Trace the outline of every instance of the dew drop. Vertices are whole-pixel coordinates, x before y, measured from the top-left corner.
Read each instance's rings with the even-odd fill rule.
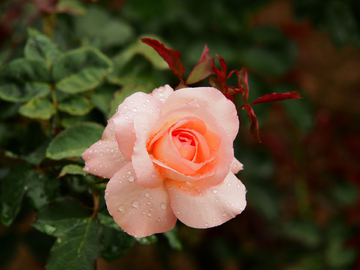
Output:
[[[127,170],[127,174],[130,175],[131,173],[130,169],[128,172]]]
[[[239,188],[242,186],[239,184],[236,186]]]
[[[160,218],[156,221],[160,222],[162,220]]]
[[[230,187],[231,185],[231,183],[226,184]]]
[[[137,112],[137,108],[133,108],[133,112]]]
[[[165,210],[167,207],[165,203],[161,203],[161,206],[160,204],[161,209]]]
[[[120,205],[118,209],[120,212],[123,212],[125,209],[124,205]]]
[[[152,208],[148,209],[151,211],[154,211],[154,209]]]
[[[139,206],[139,202],[135,200],[132,205],[134,208],[138,208]]]
[[[146,192],[144,196],[148,198],[150,197],[150,193],[148,192]]]
[[[221,215],[223,216],[227,216],[227,213],[225,212]]]
[[[181,211],[177,211],[178,216],[180,213],[181,215]]]
[[[149,201],[145,204],[150,205],[151,205],[151,202]]]
[[[147,215],[150,217],[152,214],[149,212]]]
[[[128,179],[131,183],[132,182],[134,181],[134,176],[130,175]]]
[[[218,192],[215,188],[213,191],[214,195],[215,194]]]

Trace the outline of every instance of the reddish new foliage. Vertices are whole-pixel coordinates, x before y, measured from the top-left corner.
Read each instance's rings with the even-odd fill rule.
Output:
[[[206,44],[203,51],[199,61],[190,73],[189,76],[186,81],[186,84],[193,84],[198,82],[208,77],[213,74],[214,74],[212,67],[214,64],[214,57],[208,54],[209,50],[208,46]]]
[[[142,38],[141,41],[146,44],[150,46],[157,51],[160,56],[167,62],[170,68],[171,68],[175,75],[177,75],[182,82],[182,76],[184,75],[185,71],[184,72],[184,67],[180,60],[181,54],[179,51],[173,50],[166,48],[163,44],[158,41],[154,39],[146,38]]]
[[[257,99],[253,102],[252,101],[251,105],[262,103],[278,101],[289,99],[300,99],[302,98],[299,92],[297,91],[292,91],[294,92],[282,93],[284,94],[279,93],[275,93],[269,94],[264,95],[264,96]]]
[[[227,65],[225,61],[221,56],[217,55],[220,65],[220,70],[215,67],[214,56],[208,55],[209,49],[206,44],[199,61],[190,74],[185,83],[182,77],[184,74],[184,67],[180,60],[181,54],[180,52],[166,48],[163,44],[156,40],[148,38],[143,38],[142,42],[154,48],[158,53],[168,64],[173,71],[180,79],[180,83],[175,89],[186,87],[190,84],[196,83],[212,75],[217,77],[209,77],[209,84],[213,87],[219,89],[229,100],[234,101],[233,94],[241,94],[244,103],[245,104],[239,107],[245,109],[250,120],[250,133],[252,137],[260,142],[259,128],[257,118],[252,108],[252,105],[269,102],[279,101],[289,99],[300,99],[302,98],[299,92],[295,91],[286,93],[277,93],[267,94],[257,99],[253,103],[248,103],[249,90],[247,72],[246,68],[242,68],[241,70],[232,70],[227,75]],[[237,87],[229,86],[226,82],[235,72],[237,76],[238,85]]]

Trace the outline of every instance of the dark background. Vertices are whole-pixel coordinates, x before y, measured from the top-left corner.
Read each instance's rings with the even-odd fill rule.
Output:
[[[249,75],[250,101],[267,93],[299,90],[305,99],[284,101],[279,103],[254,105],[254,110],[259,120],[262,144],[257,142],[249,136],[249,122],[244,111],[240,111],[241,130],[235,143],[235,155],[245,166],[238,176],[247,188],[248,206],[242,214],[221,226],[205,230],[193,229],[179,223],[178,228],[183,251],[172,250],[162,235],[157,244],[145,246],[137,244],[122,258],[109,262],[99,258],[98,269],[283,269],[293,270],[308,269],[360,269],[359,249],[360,245],[360,166],[360,105],[360,5],[358,1],[342,0],[281,0],[277,1],[259,0],[214,0],[200,1],[140,0],[78,1],[83,10],[52,10],[54,1],[8,1],[0,1],[0,66],[21,55],[26,39],[26,26],[32,26],[42,31],[50,33],[61,49],[66,50],[89,44],[100,49],[111,58],[139,37],[151,34],[158,37],[173,49],[180,51],[187,73],[197,62],[205,43],[209,46],[211,55],[220,54],[231,69],[247,67]],[[43,269],[50,243],[40,244],[41,238],[30,224],[36,215],[25,208],[10,229],[0,224],[0,269]],[[178,79],[169,71],[159,71],[155,83],[157,87],[168,82],[174,88]],[[123,28],[106,26],[109,20],[121,22]]]

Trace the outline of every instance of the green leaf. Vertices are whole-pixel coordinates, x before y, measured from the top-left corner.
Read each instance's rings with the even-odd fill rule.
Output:
[[[345,267],[348,267],[353,264],[358,257],[358,252],[355,248],[345,247],[345,241],[340,238],[332,238],[328,246],[325,251],[325,257],[327,264],[331,267],[341,269],[348,269]]]
[[[119,88],[117,87],[109,84],[105,84],[95,89],[90,95],[91,100],[95,107],[101,111],[105,116],[107,116],[112,98],[113,100],[114,92]]]
[[[50,144],[47,150],[46,155],[48,158],[56,160],[69,157],[78,157],[89,147],[97,141],[101,139],[102,134],[105,128],[98,124],[89,122],[87,123],[82,123],[71,127],[65,130],[57,136],[54,139]]]
[[[335,200],[342,206],[349,206],[355,203],[358,197],[359,191],[356,187],[356,186],[348,182],[344,181],[334,185],[331,190],[331,193]]]
[[[163,233],[168,240],[169,244],[173,249],[181,251],[182,249],[182,245],[178,234],[178,230],[176,226],[173,230]]]
[[[82,16],[86,14],[86,10],[83,5],[79,0],[61,0],[57,3],[56,8],[60,10],[65,10],[70,13],[77,15],[81,15]]]
[[[141,38],[145,36],[142,36],[135,42],[126,50],[121,54],[126,55],[127,60],[128,59],[134,56],[134,55],[139,54],[146,58],[149,62],[150,61],[155,68],[164,70],[165,69],[169,69],[169,67],[167,63],[162,59],[155,50],[141,41]],[[148,35],[146,35],[147,38],[154,38],[168,47],[170,47],[167,45],[161,40],[161,38]]]
[[[46,98],[34,98],[29,101],[25,104],[20,107],[19,112],[21,115],[34,119],[39,119],[48,120],[54,113],[55,115],[55,110],[53,104]]]
[[[58,238],[51,250],[50,257],[46,267],[47,270],[61,270],[65,269],[70,270],[87,270],[95,268],[95,261],[97,258],[101,249],[100,234],[101,236],[101,227],[96,219],[92,218],[87,218],[83,224],[77,226],[67,233],[58,237]]]
[[[51,89],[49,84],[50,82],[50,73],[46,66],[45,62],[41,61],[22,58],[23,59],[18,59],[11,62],[0,71],[0,98],[12,102],[25,102],[36,97],[43,97],[50,93]]]
[[[92,44],[99,44],[100,48],[104,49],[108,48],[112,46],[120,46],[125,44],[131,40],[134,36],[134,31],[132,27],[126,22],[121,20],[117,17],[113,19],[108,12],[98,6],[91,6],[87,11],[86,16],[76,18],[75,25],[76,31],[79,37],[82,37],[85,43]]]
[[[156,243],[157,241],[158,240],[156,235],[152,235],[150,236],[149,236],[141,238],[134,237],[140,244],[144,245],[148,245]]]
[[[113,65],[110,59],[99,51],[90,47],[84,47],[79,49],[73,50],[66,53],[61,57],[57,61],[54,65],[52,74],[56,84],[56,89],[64,92],[73,94],[90,90],[98,86],[101,82],[112,70]]]
[[[72,115],[84,115],[88,113],[92,110],[93,106],[89,99],[86,98],[81,96],[75,96],[73,95],[59,102],[59,107],[58,107],[60,111],[66,112]]]
[[[0,215],[1,221],[5,226],[9,226],[13,221],[17,215],[20,210],[22,199],[25,193],[28,188],[28,182],[32,177],[34,173],[30,166],[24,165],[19,165],[13,168],[4,178],[1,183],[0,200]]]
[[[43,160],[45,158],[46,150],[47,149],[49,144],[49,140],[45,140],[44,142],[33,151],[25,157],[24,158],[26,161],[33,165],[39,165]]]
[[[311,248],[319,246],[321,242],[321,236],[320,231],[316,224],[309,220],[293,220],[295,221],[290,221],[285,223],[283,228],[283,232],[286,236],[288,238],[294,240],[303,244]]]
[[[29,189],[27,193],[27,197],[29,198],[31,204],[35,210],[39,209],[56,198],[60,196],[59,187],[59,182],[57,178],[53,175],[49,173],[47,174],[43,174],[36,172],[30,181],[28,185]]]
[[[77,201],[71,198],[58,198],[50,204],[46,205],[38,211],[36,222],[30,224],[40,231],[50,235],[58,237],[66,233],[71,230],[77,226],[84,224],[88,219],[90,215],[88,211]]]
[[[108,118],[112,117],[115,113],[119,105],[129,96],[137,92],[141,92],[150,93],[150,91],[148,91],[148,89],[141,85],[127,85],[115,93],[113,98],[110,104],[110,109],[108,114]]]
[[[71,164],[64,166],[61,171],[59,175],[59,177],[62,177],[68,174],[75,175],[81,175],[85,176],[87,173],[83,171],[83,166],[82,166]]]
[[[32,59],[36,60],[45,61],[48,67],[58,59],[62,54],[62,53],[57,47],[47,36],[42,34],[33,28],[28,28],[28,35],[29,37],[24,50],[25,57],[28,59]]]
[[[111,216],[100,213],[98,213],[98,218],[100,221],[100,223],[108,227],[115,229],[119,231],[123,231],[119,225],[115,223],[114,219]]]
[[[103,244],[104,246],[102,252],[102,256],[105,260],[110,261],[117,259],[126,254],[127,251],[134,245],[135,241],[135,239],[131,236],[124,232],[119,231],[115,229],[105,226],[103,226],[103,230],[102,234]]]

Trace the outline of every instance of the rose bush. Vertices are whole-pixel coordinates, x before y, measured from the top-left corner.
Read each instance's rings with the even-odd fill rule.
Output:
[[[175,91],[167,85],[154,90],[151,94],[135,93],[124,100],[113,117],[109,121],[101,139],[84,152],[82,156],[85,161],[85,171],[95,175],[110,179],[105,192],[106,204],[116,223],[128,234],[138,237],[143,237],[156,233],[165,232],[174,228],[177,219],[190,227],[203,228],[218,226],[242,212],[246,205],[244,185],[234,175],[242,168],[242,164],[234,158],[233,143],[239,128],[239,122],[235,105],[216,89],[211,87],[185,88]]]

